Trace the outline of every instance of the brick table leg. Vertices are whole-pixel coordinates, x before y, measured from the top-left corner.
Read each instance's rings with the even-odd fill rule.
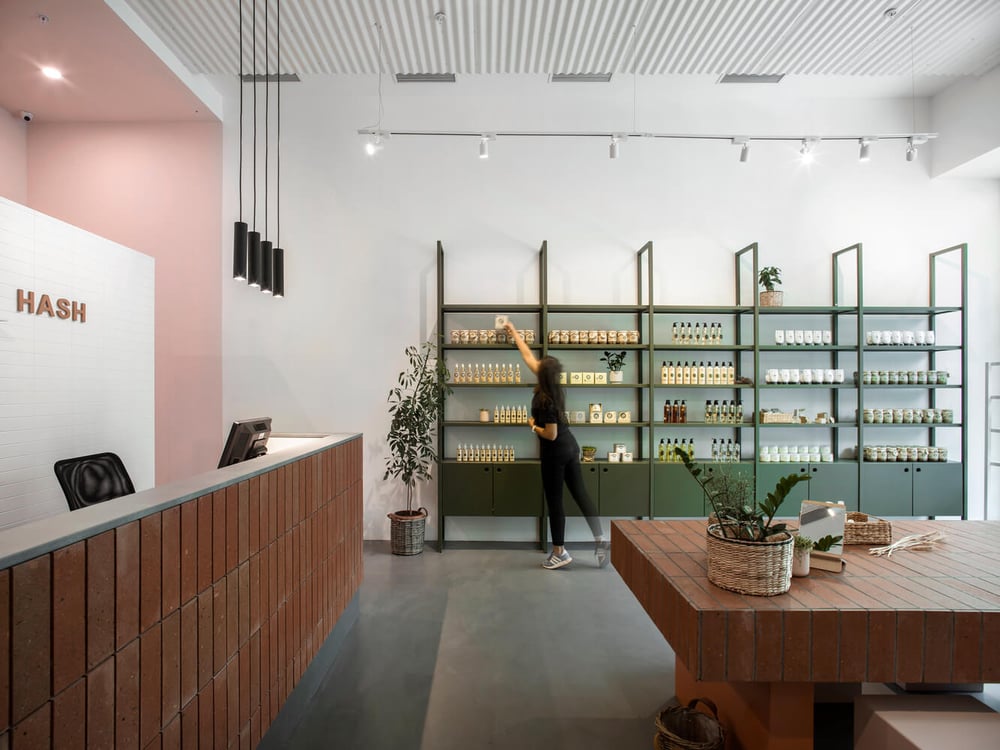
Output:
[[[696,697],[708,697],[717,705],[720,718],[727,732],[727,747],[745,750],[811,750],[813,746],[814,685],[810,683],[778,682],[708,682],[695,679],[681,660],[677,658],[675,666],[675,690],[677,698],[684,704]]]

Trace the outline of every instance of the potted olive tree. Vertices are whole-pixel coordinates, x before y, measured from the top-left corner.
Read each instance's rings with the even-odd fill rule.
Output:
[[[417,481],[431,479],[431,468],[438,458],[434,440],[435,424],[443,410],[445,396],[452,392],[448,383],[449,373],[443,360],[438,357],[434,341],[425,341],[420,347],[410,346],[405,351],[409,366],[399,374],[396,387],[391,389],[388,396],[389,410],[392,419],[387,438],[389,454],[386,459],[386,469],[383,480],[393,477],[401,480],[406,489],[406,508],[388,514],[391,524],[391,550],[394,555],[415,555],[423,551],[427,510],[422,507],[412,509]]]
[[[780,307],[783,303],[783,292],[775,290],[774,286],[782,284],[780,276],[781,271],[778,267],[769,266],[760,269],[758,277],[759,285],[763,287],[765,291],[761,291],[759,297],[759,303],[761,307]]]

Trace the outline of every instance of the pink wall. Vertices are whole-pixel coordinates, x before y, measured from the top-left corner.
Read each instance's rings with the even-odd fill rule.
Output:
[[[152,256],[156,261],[155,314],[156,442],[156,483],[161,484],[214,468],[221,450],[222,394],[220,277],[222,132],[219,123],[32,123],[27,137],[27,206]]]
[[[27,201],[27,153],[25,124],[15,115],[0,107],[0,196],[24,205]]]

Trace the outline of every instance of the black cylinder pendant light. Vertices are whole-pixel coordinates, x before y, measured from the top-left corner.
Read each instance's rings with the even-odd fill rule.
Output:
[[[238,5],[239,21],[239,41],[238,50],[239,58],[240,114],[239,139],[239,183],[238,187],[239,199],[239,220],[234,223],[233,270],[233,280],[246,281],[247,274],[248,225],[243,219],[243,77],[243,16],[242,12],[243,0],[240,0]]]
[[[276,149],[277,153],[276,170],[276,243],[277,247],[273,248],[271,287],[274,298],[284,298],[284,251],[280,246],[280,213],[281,209],[280,198],[280,178],[281,150],[280,146],[281,110],[281,58],[280,54],[281,46],[281,0],[277,0],[276,7],[277,12],[276,16],[277,28],[276,34],[277,50],[277,102],[276,125]]]
[[[270,82],[268,5],[269,1],[265,0],[264,16],[265,54],[264,70],[265,86],[265,107],[264,130],[265,141],[264,154],[264,236],[269,238],[269,216],[270,212],[269,189],[269,148],[270,136],[269,132],[270,106],[269,98]],[[261,243],[261,258],[259,278],[261,291],[266,294],[271,294],[273,243],[268,239],[264,239]]]

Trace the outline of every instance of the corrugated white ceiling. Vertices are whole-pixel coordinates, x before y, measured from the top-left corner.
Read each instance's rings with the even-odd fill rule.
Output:
[[[534,74],[602,72],[652,74],[764,74],[864,76],[897,76],[911,73],[911,33],[913,70],[919,77],[980,75],[1000,63],[1000,0],[698,0],[281,0],[281,70],[301,74],[371,74],[379,71],[377,23],[382,29],[384,71],[389,73]],[[239,68],[239,7],[244,15],[244,70],[252,70],[251,37],[254,0],[127,0],[194,73],[235,74]],[[270,71],[277,70],[277,0],[257,0],[257,70],[264,70],[266,40]],[[268,36],[265,40],[264,7],[268,10]],[[890,19],[883,12],[894,5],[896,12]]]

